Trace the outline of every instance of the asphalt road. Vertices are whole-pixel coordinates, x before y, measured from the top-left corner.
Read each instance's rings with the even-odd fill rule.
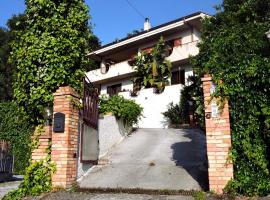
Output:
[[[90,172],[79,182],[79,187],[84,188],[131,188],[154,189],[162,190],[166,189],[171,190],[177,190],[181,189],[188,190],[198,190],[207,189],[207,161],[205,143],[205,136],[200,130],[194,129],[138,129],[136,132],[125,140],[114,149],[108,157],[110,163],[105,166],[99,166],[92,168]]]

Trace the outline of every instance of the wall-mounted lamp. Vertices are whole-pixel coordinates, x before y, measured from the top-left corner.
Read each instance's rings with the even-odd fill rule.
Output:
[[[46,107],[44,111],[46,111],[44,113],[44,117],[46,120],[45,124],[47,125],[51,125],[52,121],[53,109],[52,107]]]

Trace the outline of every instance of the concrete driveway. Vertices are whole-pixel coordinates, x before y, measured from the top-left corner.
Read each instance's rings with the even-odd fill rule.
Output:
[[[171,190],[177,190],[181,189],[188,190],[198,190],[207,189],[207,160],[205,144],[205,137],[201,130],[195,129],[139,129],[116,147],[108,156],[109,164],[92,168],[90,172],[79,182],[79,187],[84,188],[132,188],[153,189],[162,190],[166,189]]]

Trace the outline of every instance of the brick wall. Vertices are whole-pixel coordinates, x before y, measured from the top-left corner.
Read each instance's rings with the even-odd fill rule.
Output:
[[[56,165],[56,172],[52,178],[52,183],[53,187],[62,187],[66,188],[71,186],[76,181],[77,161],[77,154],[78,132],[79,110],[75,105],[73,101],[79,101],[79,97],[73,89],[67,86],[65,87],[60,87],[54,94],[54,106],[53,110],[54,114],[58,112],[65,114],[65,127],[63,133],[52,133],[52,160]]]
[[[51,141],[52,133],[52,127],[50,126],[44,126],[43,132],[42,132],[38,138],[39,138],[39,145],[37,149],[33,150],[32,155],[32,160],[34,161],[38,161],[46,158],[48,154],[47,153],[46,151]],[[38,131],[37,128],[36,131]]]
[[[231,146],[231,133],[230,128],[229,111],[228,104],[226,101],[223,111],[219,113],[216,117],[210,116],[212,115],[213,107],[215,107],[215,103],[216,99],[211,99],[211,94],[210,90],[214,88],[212,85],[212,80],[210,76],[205,76],[202,80],[203,84],[204,98],[205,110],[206,116],[205,120],[206,130],[206,135],[207,151],[209,167],[208,169],[209,177],[209,189],[214,191],[217,193],[222,193],[224,188],[230,179],[231,180],[233,177],[233,165],[229,162],[228,157],[229,150]]]

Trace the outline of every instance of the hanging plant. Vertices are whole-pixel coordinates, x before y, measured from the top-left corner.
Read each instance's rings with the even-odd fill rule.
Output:
[[[169,82],[169,78],[171,77],[171,62],[167,60],[166,61],[167,50],[168,50],[163,38],[162,36],[159,41],[150,53],[146,52],[140,52],[138,56],[135,57],[135,62],[133,63],[133,67],[136,73],[136,74],[133,80],[134,84],[138,86],[138,85],[143,86],[146,88],[150,88],[153,87],[155,93],[161,93],[164,91],[165,87]]]

